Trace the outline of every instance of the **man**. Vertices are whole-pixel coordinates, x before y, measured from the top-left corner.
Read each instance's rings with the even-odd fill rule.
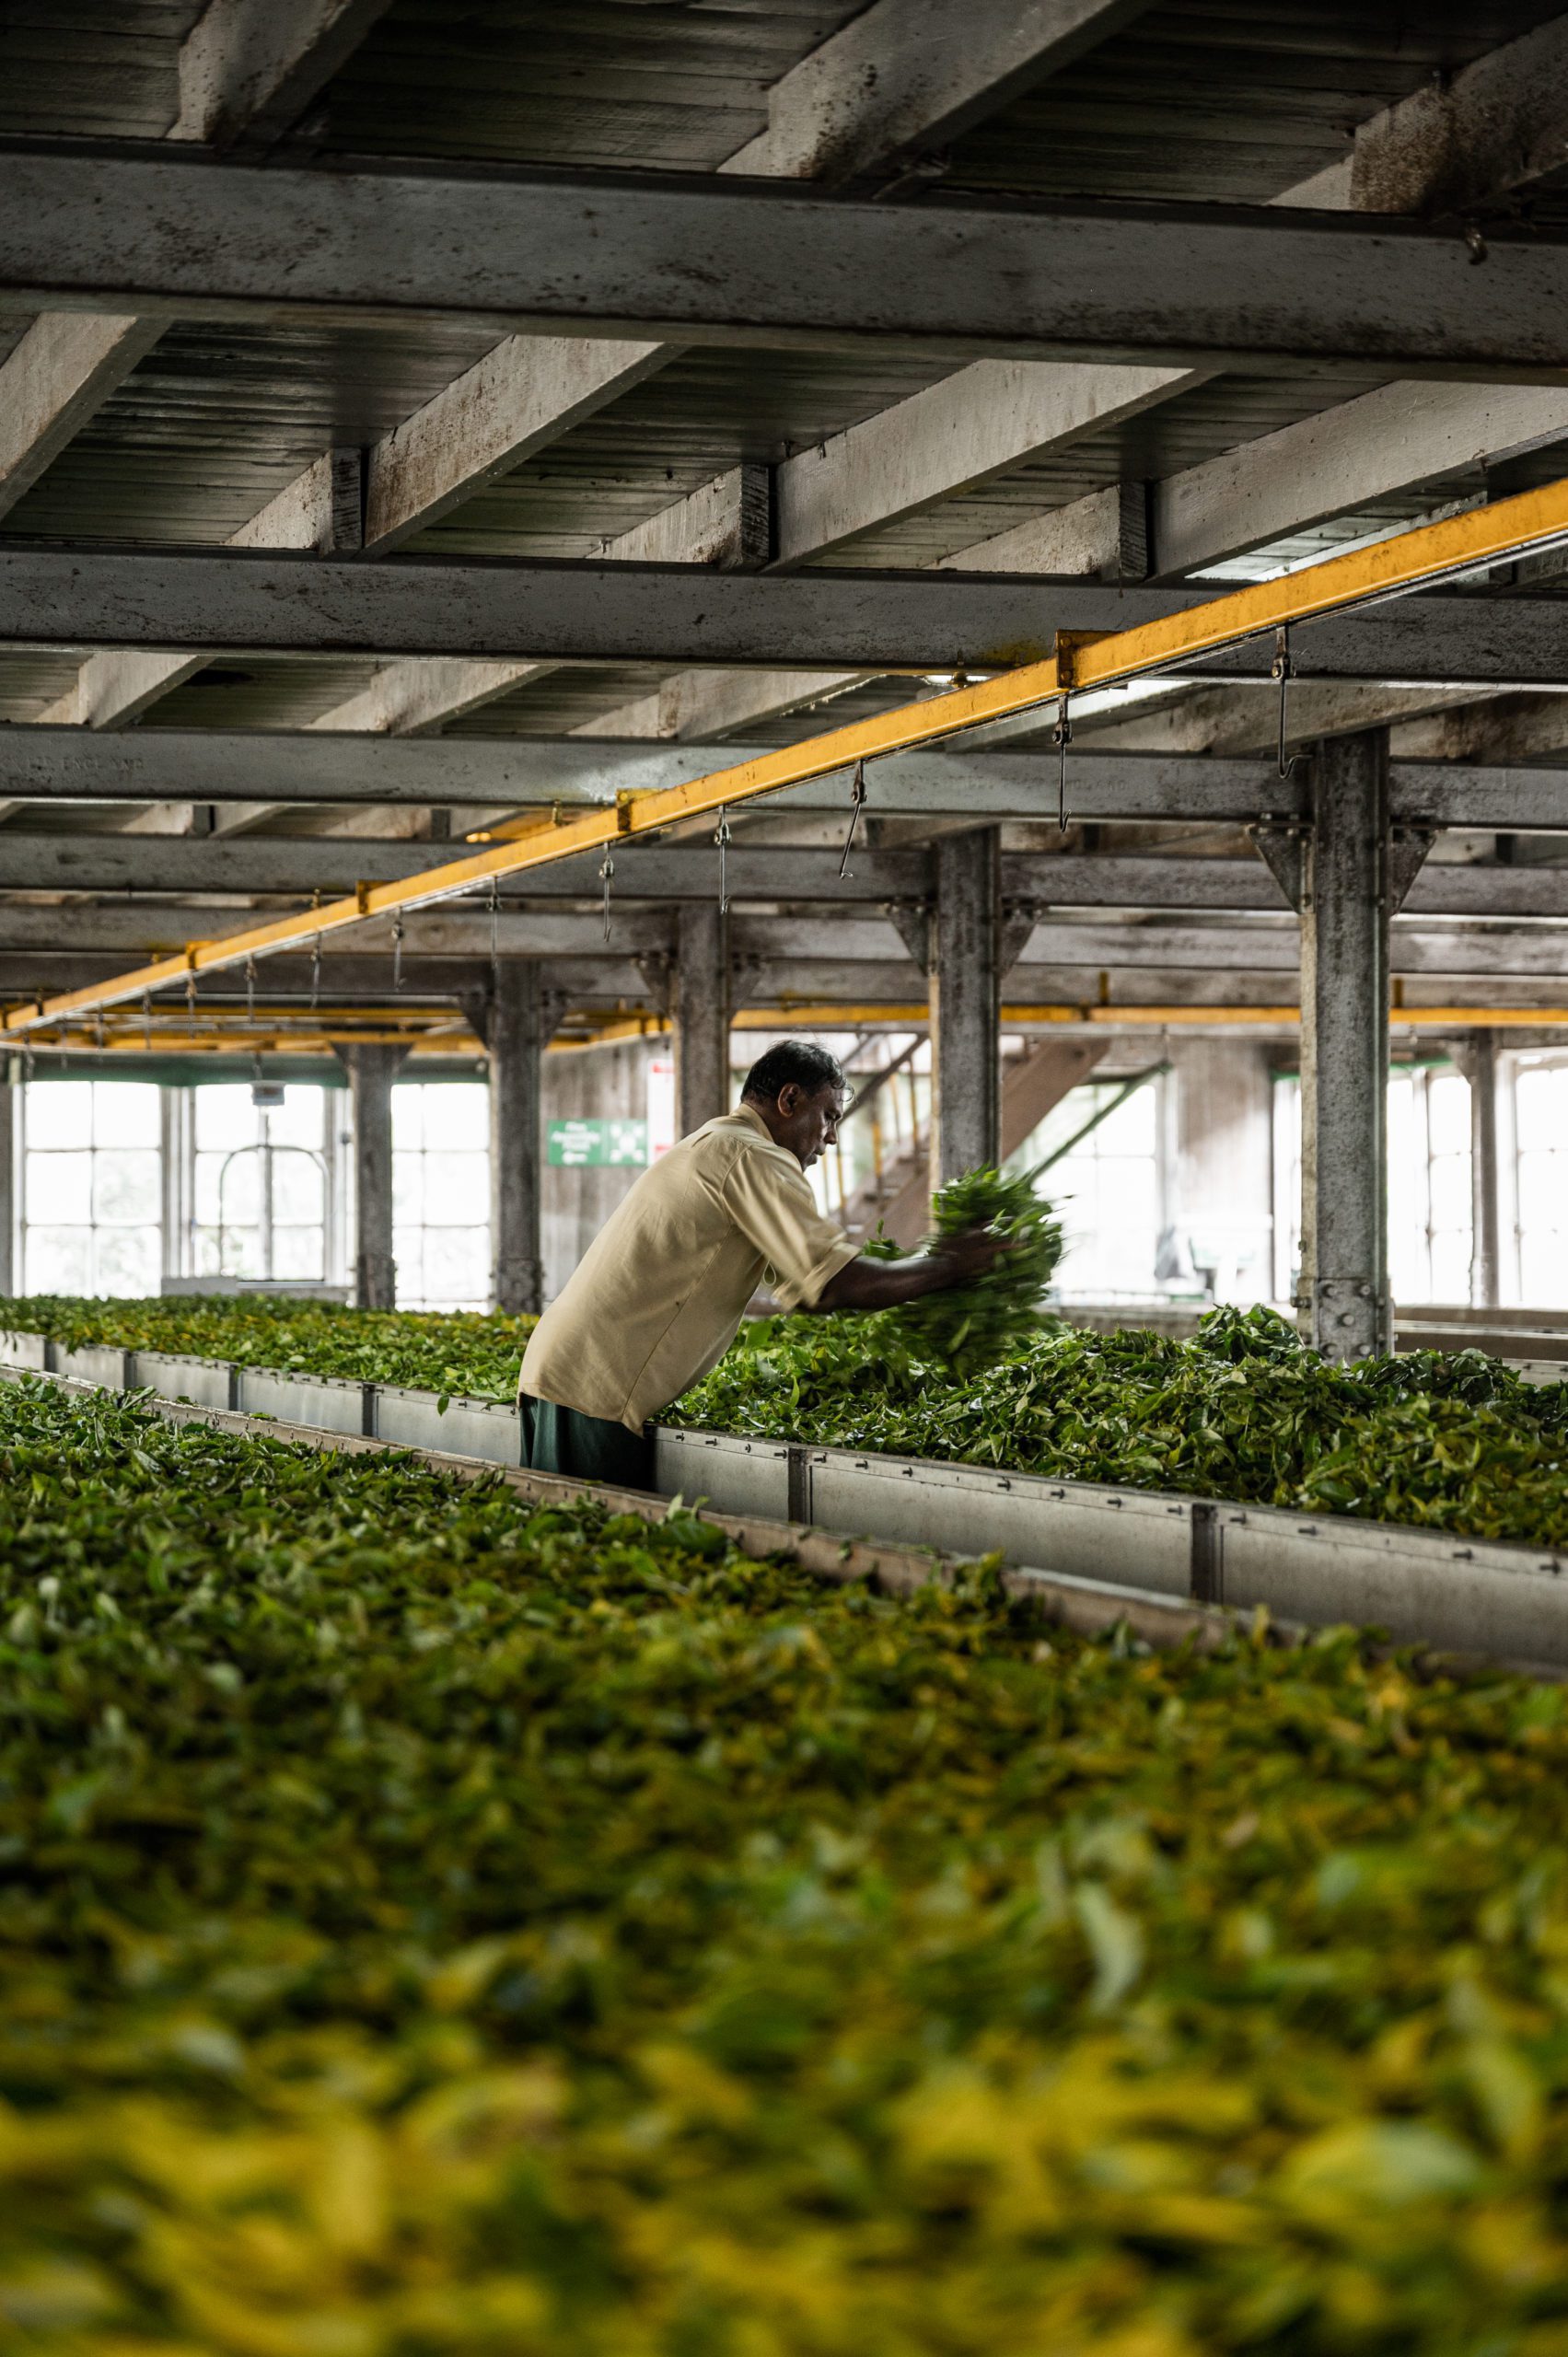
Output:
[[[784,1310],[866,1310],[881,1308],[971,1280],[1005,1247],[981,1232],[949,1241],[934,1253],[895,1260],[865,1258],[840,1226],[820,1214],[804,1174],[835,1139],[844,1110],[846,1080],[835,1058],[810,1043],[785,1040],[767,1051],[747,1074],[738,1110],[711,1121],[679,1144],[640,1177],[531,1334],[523,1361],[519,1394],[525,1465],[625,1487],[652,1488],[652,1442],[646,1422],[710,1370],[733,1341],[750,1296],[764,1283]]]

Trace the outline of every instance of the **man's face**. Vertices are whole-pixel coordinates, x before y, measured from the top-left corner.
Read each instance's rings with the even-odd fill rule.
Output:
[[[844,1107],[844,1091],[828,1085],[813,1093],[794,1083],[782,1089],[776,1101],[775,1119],[769,1125],[778,1142],[794,1153],[804,1169],[818,1162],[824,1148],[835,1143]]]

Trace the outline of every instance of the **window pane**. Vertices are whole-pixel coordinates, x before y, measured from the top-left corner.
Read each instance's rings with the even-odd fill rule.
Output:
[[[418,1149],[424,1143],[424,1104],[426,1092],[422,1085],[394,1085],[391,1094],[392,1133],[395,1150]]]
[[[220,1166],[217,1208],[217,1218],[225,1227],[252,1225],[261,1217],[261,1149],[253,1148],[235,1153]]]
[[[161,1217],[160,1190],[161,1156],[155,1151],[131,1148],[99,1150],[94,1158],[94,1217],[100,1223],[150,1225],[156,1231]]]
[[[86,1082],[31,1084],[26,1088],[25,1126],[27,1142],[29,1146],[52,1147],[85,1147],[91,1143],[92,1084]]]
[[[316,1159],[300,1151],[280,1150],[271,1155],[274,1223],[320,1223],[324,1213],[324,1177]]]
[[[423,1216],[424,1198],[424,1155],[417,1152],[394,1148],[393,1166],[393,1202],[395,1222],[416,1225]]]
[[[26,1232],[24,1281],[29,1292],[86,1294],[90,1290],[90,1231],[85,1227],[31,1227]]]
[[[484,1222],[489,1215],[487,1159],[478,1155],[427,1151],[424,1156],[424,1217],[429,1223],[448,1225]]]
[[[144,1083],[109,1082],[93,1084],[93,1142],[99,1146],[159,1147],[161,1132],[158,1087]]]
[[[1469,1233],[1471,1215],[1469,1156],[1446,1155],[1432,1162],[1430,1173],[1431,1224],[1434,1231],[1449,1230]]]
[[[250,1086],[203,1085],[194,1090],[196,1145],[200,1149],[227,1149],[256,1143],[258,1135],[258,1114],[250,1097]]]
[[[489,1089],[483,1083],[455,1083],[444,1085],[427,1084],[419,1090],[425,1102],[425,1143],[460,1151],[486,1152],[489,1141]]]
[[[51,1223],[90,1223],[92,1156],[89,1151],[28,1155],[26,1174],[29,1217],[41,1215]]]
[[[157,1228],[101,1229],[97,1238],[98,1287],[100,1292],[120,1295],[157,1295],[160,1283],[160,1237]]]
[[[1555,1228],[1562,1213],[1563,1200],[1564,1157],[1547,1153],[1532,1152],[1521,1154],[1518,1160],[1518,1211],[1521,1228],[1538,1235]]]
[[[323,1102],[329,1092],[316,1086],[286,1086],[283,1105],[271,1110],[268,1116],[268,1135],[272,1144],[319,1149],[324,1140]]]
[[[1568,1238],[1558,1233],[1539,1231],[1523,1235],[1520,1245],[1521,1288],[1525,1304],[1531,1306],[1557,1306],[1568,1301]]]
[[[479,1301],[487,1297],[489,1283],[488,1238],[483,1233],[467,1229],[425,1228],[424,1235],[422,1295],[429,1300]]]
[[[1155,1089],[1146,1086],[1139,1088],[1105,1120],[1092,1139],[1098,1155],[1154,1155],[1156,1141],[1156,1098]]]
[[[320,1225],[276,1226],[273,1232],[273,1264],[271,1275],[281,1278],[319,1280],[324,1275],[324,1230]]]
[[[1429,1082],[1431,1145],[1434,1155],[1469,1155],[1470,1144],[1470,1093],[1469,1084],[1458,1074],[1433,1074]]]
[[[1433,1297],[1439,1302],[1462,1303],[1469,1300],[1470,1273],[1470,1239],[1468,1232],[1434,1237],[1432,1248],[1432,1270]]]
[[[261,1232],[258,1227],[225,1227],[219,1273],[259,1279],[263,1275]]]
[[[1562,1145],[1568,1141],[1568,1070],[1541,1069],[1520,1072],[1516,1090],[1517,1141],[1522,1149]]]

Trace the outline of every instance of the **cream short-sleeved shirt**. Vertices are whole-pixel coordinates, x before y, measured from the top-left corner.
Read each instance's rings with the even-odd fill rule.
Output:
[[[859,1249],[839,1225],[821,1215],[796,1155],[773,1141],[759,1115],[744,1106],[681,1140],[637,1179],[530,1336],[522,1364],[520,1390],[533,1397],[635,1430],[714,1367],[735,1337],[749,1299],[764,1283],[784,1310],[814,1304],[830,1280]]]

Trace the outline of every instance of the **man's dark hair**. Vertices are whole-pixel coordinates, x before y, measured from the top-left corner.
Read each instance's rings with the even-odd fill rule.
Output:
[[[846,1085],[840,1062],[824,1049],[804,1040],[783,1040],[767,1050],[748,1073],[741,1090],[742,1098],[773,1104],[784,1088],[793,1084],[814,1095],[829,1086],[842,1090]]]

